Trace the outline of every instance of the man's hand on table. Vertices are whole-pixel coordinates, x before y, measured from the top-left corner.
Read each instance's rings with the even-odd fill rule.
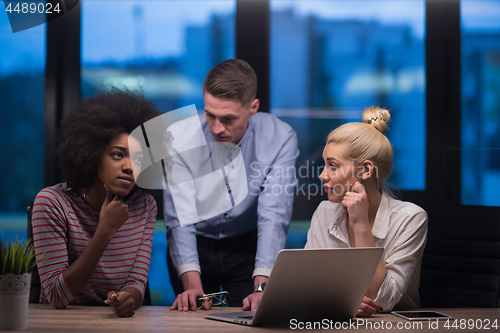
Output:
[[[211,303],[207,301],[202,302],[198,301],[198,297],[205,294],[203,290],[201,282],[200,273],[196,271],[188,271],[181,275],[180,277],[185,291],[177,296],[177,297],[173,304],[170,308],[170,310],[176,310],[183,311],[196,310],[199,306],[203,306],[203,309],[208,310],[211,308]]]
[[[250,310],[255,312],[261,299],[263,293],[259,291],[257,291],[247,296],[243,301],[243,306],[241,310],[246,311]],[[255,276],[254,283],[255,286],[262,283],[267,283],[268,279],[268,277],[262,276]]]
[[[112,291],[108,293],[108,297],[105,303],[111,306],[114,313],[119,317],[132,317],[135,313],[135,301],[127,291],[123,291],[117,292]]]
[[[259,303],[263,293],[261,292],[256,292],[252,294],[251,294],[244,299],[243,301],[243,305],[242,310],[245,311],[251,310],[252,311],[256,311],[257,307]]]
[[[172,306],[171,305],[170,310],[177,310],[182,311],[195,310],[202,305],[204,310],[209,310],[211,307],[211,302],[206,301],[201,304],[201,301],[198,301],[198,297],[204,295],[203,289],[189,289],[178,295]]]

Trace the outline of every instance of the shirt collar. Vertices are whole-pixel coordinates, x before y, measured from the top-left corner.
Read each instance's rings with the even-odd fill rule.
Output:
[[[349,238],[348,233],[347,226],[345,222],[347,219],[347,214],[341,207],[333,217],[328,228],[328,232],[332,235],[345,243],[349,245]]]
[[[381,200],[375,219],[374,224],[372,228],[372,233],[376,238],[380,239],[384,239],[387,235],[389,225],[390,205],[389,197],[384,193]],[[328,232],[332,235],[348,244],[349,244],[348,234],[346,222],[347,218],[347,213],[342,209],[338,209],[336,215],[332,219],[330,224],[328,228]]]
[[[373,235],[379,239],[384,239],[387,235],[388,230],[389,226],[390,208],[390,203],[388,195],[383,192],[381,201],[377,212],[372,230]]]

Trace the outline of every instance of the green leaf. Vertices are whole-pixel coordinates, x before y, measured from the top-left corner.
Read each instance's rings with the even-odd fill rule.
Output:
[[[30,241],[18,240],[16,236],[16,241],[9,241],[9,238],[4,244],[0,243],[0,274],[3,275],[10,273],[18,275],[31,272],[36,265],[35,251],[33,246]]]

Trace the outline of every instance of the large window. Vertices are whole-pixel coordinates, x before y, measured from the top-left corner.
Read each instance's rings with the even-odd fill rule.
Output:
[[[227,59],[235,57],[235,0],[217,1],[194,0],[142,1],[99,1],[83,0],[82,8],[82,97],[92,96],[96,89],[106,89],[112,86],[143,90],[146,98],[155,102],[160,109],[167,111],[193,104],[199,109],[203,109],[202,85],[207,72],[217,64]]]
[[[45,55],[45,24],[13,34],[9,20],[3,3],[0,7],[0,133],[1,139],[0,144],[0,235],[3,242],[7,238],[26,237],[26,206],[33,201],[36,195],[43,187],[44,167],[44,77]]]
[[[461,0],[462,55],[461,83],[462,97],[461,136],[461,200],[463,204],[500,206],[500,196],[498,192],[500,185],[500,2],[491,0]]]
[[[342,123],[361,120],[362,110],[373,105],[389,109],[392,118],[387,134],[394,147],[394,166],[389,182],[402,190],[425,190],[426,167],[425,56],[424,40],[425,36],[425,4],[423,0],[405,1],[370,0],[366,1],[354,0],[304,1],[271,0],[271,112],[290,124],[297,132],[301,154],[298,161],[299,188],[304,183],[306,195],[313,195],[316,190],[322,191],[322,186],[313,187],[321,170],[322,152],[327,134]]]
[[[143,91],[147,99],[155,102],[162,111],[167,112],[193,103],[201,112],[204,108],[202,85],[208,71],[217,64],[227,59],[235,57],[235,16],[236,0],[208,1],[204,0],[130,1],[82,0],[82,62],[81,77],[82,97],[88,97],[95,94],[96,89],[108,89],[112,87]],[[166,232],[162,220],[157,220],[157,226],[154,237],[149,279],[152,302],[156,305],[170,305],[175,301],[175,296],[170,286],[166,262]],[[164,213],[160,212],[157,216],[161,219]]]

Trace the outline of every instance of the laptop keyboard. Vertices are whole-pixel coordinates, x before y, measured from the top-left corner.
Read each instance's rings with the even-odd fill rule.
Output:
[[[247,316],[238,316],[235,318],[249,319],[253,319],[254,316],[253,315],[249,315]]]

